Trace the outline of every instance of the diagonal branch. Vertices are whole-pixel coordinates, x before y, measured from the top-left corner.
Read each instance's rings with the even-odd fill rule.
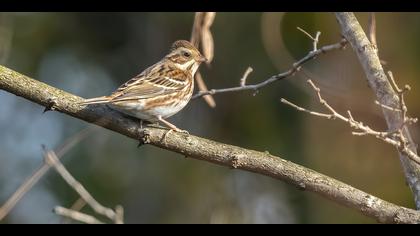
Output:
[[[55,152],[51,150],[47,150],[44,146],[44,159],[46,163],[54,168],[62,177],[79,195],[96,213],[103,215],[107,217],[116,223],[122,223],[122,216],[120,216],[112,209],[104,206],[99,203],[86,189],[82,184],[75,179],[59,160]],[[70,211],[75,212],[77,211],[67,210]]]
[[[394,146],[406,155],[413,161],[420,164],[420,157],[415,153],[406,147],[406,144],[402,135],[402,130],[403,126],[401,126],[399,130],[394,131],[382,132],[374,130],[362,122],[355,120],[349,110],[347,111],[348,117],[340,114],[323,99],[321,95],[319,87],[318,87],[309,79],[307,81],[315,92],[316,92],[320,103],[328,109],[330,113],[321,113],[309,110],[298,106],[283,98],[282,97],[281,102],[287,105],[291,106],[299,111],[307,112],[312,115],[321,117],[329,119],[338,119],[344,122],[349,124],[355,131],[352,132],[353,135],[361,136],[366,135],[370,135],[376,137],[376,138]],[[413,122],[418,120],[417,119],[411,118]],[[406,118],[408,122],[410,118]]]
[[[363,214],[380,222],[393,223],[420,223],[420,212],[393,204],[378,198],[344,183],[304,167],[265,152],[261,152],[221,143],[191,135],[173,132],[166,135],[165,141],[161,138],[168,132],[164,129],[148,127],[143,134],[139,132],[139,121],[127,117],[105,106],[96,105],[83,108],[77,104],[82,102],[82,98],[53,87],[25,76],[5,67],[0,66],[0,89],[4,90],[39,104],[44,107],[49,107],[54,110],[85,121],[95,124],[149,144],[197,159],[232,168],[236,168],[272,177],[293,185],[302,190],[308,190],[340,204],[357,210]]]
[[[342,30],[342,33],[349,42],[357,55],[365,73],[371,89],[372,89],[376,96],[378,102],[383,105],[391,108],[398,107],[402,104],[400,100],[401,98],[401,94],[393,88],[382,66],[377,53],[377,47],[371,43],[353,13],[343,12],[345,13],[336,13],[336,17]],[[399,150],[399,154],[407,182],[414,195],[414,199],[417,209],[420,209],[420,165],[412,160],[407,154]],[[400,127],[404,126],[404,115],[399,111],[390,110],[383,107],[382,110],[389,130],[399,130]],[[402,128],[402,136],[407,144],[407,149],[417,155],[416,145],[413,141],[407,127],[406,126]]]
[[[50,168],[50,165],[43,163],[43,165],[38,169],[29,177],[25,180],[5,203],[0,207],[0,221],[5,218],[14,207],[25,194],[45,175]],[[90,127],[86,128],[67,139],[57,150],[57,156],[60,157],[71,148],[87,136],[93,129]]]
[[[70,210],[77,212],[79,212],[85,207],[87,203],[86,202],[83,198],[79,197],[71,206],[69,209]],[[63,218],[61,222],[59,223],[66,224],[71,223],[72,218]],[[54,209],[55,210],[57,207]],[[56,211],[55,213],[57,214]]]
[[[316,38],[310,36],[314,41],[314,47],[312,51],[311,51],[305,56],[293,64],[290,69],[285,72],[275,75],[274,75],[267,79],[259,83],[247,85],[241,83],[240,86],[228,88],[218,89],[212,89],[208,91],[201,91],[194,95],[191,99],[195,99],[209,94],[213,95],[218,93],[235,92],[239,91],[252,90],[255,94],[261,88],[266,86],[272,83],[291,76],[295,74],[298,70],[299,71],[302,65],[311,60],[322,54],[335,50],[339,49],[343,49],[348,42],[344,39],[339,42],[335,44],[327,45],[317,49],[317,44],[320,33],[321,32],[317,32]]]
[[[100,221],[96,218],[90,215],[85,214],[75,210],[69,209],[59,206],[58,206],[54,208],[54,213],[68,218],[71,219],[88,224],[105,224],[101,221]]]

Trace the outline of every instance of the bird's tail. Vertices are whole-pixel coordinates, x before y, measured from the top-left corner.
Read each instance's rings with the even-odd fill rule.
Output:
[[[102,104],[107,103],[109,102],[109,98],[106,96],[101,96],[103,97],[98,97],[94,98],[86,99],[79,103],[81,105],[98,104]]]

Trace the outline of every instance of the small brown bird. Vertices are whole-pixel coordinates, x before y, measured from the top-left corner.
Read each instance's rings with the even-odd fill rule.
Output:
[[[175,114],[185,107],[191,98],[194,88],[194,76],[200,64],[207,59],[190,42],[183,40],[179,40],[174,42],[171,48],[170,53],[157,63],[151,66],[135,77],[126,82],[110,95],[83,100],[82,105],[95,104],[106,104],[114,109],[134,117],[151,122],[161,122],[167,126],[172,130],[179,132],[185,132],[169,122],[165,119]]]

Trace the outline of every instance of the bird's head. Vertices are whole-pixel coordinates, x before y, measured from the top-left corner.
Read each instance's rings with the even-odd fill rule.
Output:
[[[171,51],[165,58],[169,60],[174,63],[174,65],[180,69],[186,71],[190,71],[193,77],[198,68],[201,63],[207,61],[207,60],[199,51],[196,47],[189,42],[185,40],[178,40],[172,44]]]

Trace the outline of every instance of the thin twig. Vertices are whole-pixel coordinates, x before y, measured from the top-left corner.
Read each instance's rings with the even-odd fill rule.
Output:
[[[0,209],[0,221],[6,217],[9,213],[28,191],[41,179],[50,168],[49,164],[43,163],[41,167],[34,172],[31,176],[26,179],[12,195],[2,206]],[[61,146],[56,149],[57,155],[60,157],[64,155],[67,151],[73,147],[82,140],[88,136],[96,127],[91,126],[80,131],[74,135],[65,140]]]
[[[23,183],[2,206],[0,209],[0,221],[6,217],[9,213],[24,195],[32,188],[47,171],[49,169],[47,165],[43,165],[32,175],[23,182]]]
[[[316,51],[317,50],[317,46],[319,42],[319,38],[321,34],[321,32],[319,31],[317,31],[315,39],[313,42],[313,51]]]
[[[302,65],[318,56],[327,52],[335,50],[344,48],[347,42],[344,38],[340,42],[335,44],[324,46],[314,51],[310,51],[306,56],[294,63],[290,69],[285,72],[272,76],[264,81],[256,84],[228,88],[218,89],[212,89],[208,91],[200,91],[191,98],[194,99],[201,97],[205,95],[212,94],[212,95],[220,93],[235,92],[249,90],[253,90],[255,94],[259,89],[268,85],[275,82],[293,75],[298,71]]]
[[[383,108],[388,110],[397,112],[401,112],[401,110],[397,108],[394,108],[390,106],[383,104],[382,105],[379,101],[375,100],[375,104],[376,104]]]
[[[316,51],[317,50],[317,46],[319,41],[319,38],[321,34],[320,30],[319,32],[318,30],[315,37],[314,37],[306,31],[299,27],[296,28],[310,38],[313,42],[313,51]]]
[[[391,85],[392,85],[395,92],[398,93],[402,93],[402,91],[397,84],[394,78],[392,71],[388,71],[388,78],[391,83]]]
[[[334,115],[325,113],[321,113],[309,110],[302,107],[300,107],[287,100],[283,98],[281,98],[281,102],[294,108],[299,111],[305,112],[316,116],[328,118],[326,119],[331,119],[335,116]]]
[[[402,129],[405,125],[416,123],[418,119],[407,116],[407,113],[408,109],[405,102],[404,95],[407,92],[411,90],[411,88],[409,85],[405,85],[403,89],[400,89],[395,80],[392,72],[388,70],[388,77],[391,82],[392,85],[394,90],[397,94],[399,98],[399,101],[400,109],[397,110],[401,112],[402,123],[401,126]]]
[[[240,86],[242,87],[246,85],[246,81],[248,76],[249,76],[249,74],[253,72],[253,71],[252,67],[248,67],[244,73],[244,74],[240,80]]]
[[[317,41],[316,40],[313,36],[303,29],[299,27],[296,28],[307,36],[313,41]]]
[[[369,14],[368,27],[368,34],[369,40],[371,43],[375,48],[378,53],[377,41],[376,38],[376,19],[374,11]]]
[[[72,205],[70,208],[70,210],[77,211],[77,212],[81,211],[86,204],[86,202],[83,198],[79,197]],[[62,224],[66,224],[71,222],[71,218],[63,218]]]
[[[117,205],[115,208],[116,217],[115,218],[115,223],[118,224],[123,224],[124,222],[124,209],[121,205]]]
[[[349,124],[355,131],[352,132],[353,135],[359,136],[370,135],[375,137],[385,142],[394,146],[400,150],[405,153],[415,162],[420,164],[420,157],[418,156],[406,147],[406,143],[403,136],[401,131],[396,137],[395,132],[382,132],[376,131],[361,122],[354,119],[350,111],[347,111],[349,117],[346,117],[340,114],[331,106],[330,106],[326,100],[322,98],[320,88],[316,86],[312,80],[308,79],[307,81],[312,88],[316,92],[319,102],[331,113],[321,113],[309,110],[301,107],[286,100],[282,98],[281,102],[294,108],[301,111],[317,116],[329,119],[336,118],[344,122]]]
[[[59,160],[54,151],[50,150],[46,150],[44,146],[44,158],[46,163],[55,168],[55,169],[62,177],[80,196],[96,213],[103,215],[115,222],[120,221],[117,216],[114,210],[111,209],[102,205],[97,201],[93,197],[83,186],[83,185],[74,178]]]
[[[382,104],[390,105],[393,107],[399,104],[398,98],[398,94],[394,91],[387,75],[386,75],[375,47],[371,47],[371,42],[370,42],[358,20],[352,12],[336,12],[335,15],[343,35],[348,41],[357,56],[365,74],[370,87],[375,94],[377,100]],[[420,209],[420,177],[419,164],[412,160],[414,155],[410,157],[407,151],[403,152],[399,149],[399,155],[405,176],[408,185],[414,196],[414,200],[417,209]],[[389,129],[394,131],[399,129],[400,125],[406,123],[402,120],[401,113],[390,111],[386,109],[382,109],[386,123]],[[402,132],[409,145],[410,153],[416,154],[417,152],[416,148],[417,146],[411,136],[410,131],[406,126]]]
[[[71,219],[74,220],[88,224],[105,224],[94,217],[93,216],[70,209],[65,208],[60,206],[58,206],[54,208],[54,213]]]

